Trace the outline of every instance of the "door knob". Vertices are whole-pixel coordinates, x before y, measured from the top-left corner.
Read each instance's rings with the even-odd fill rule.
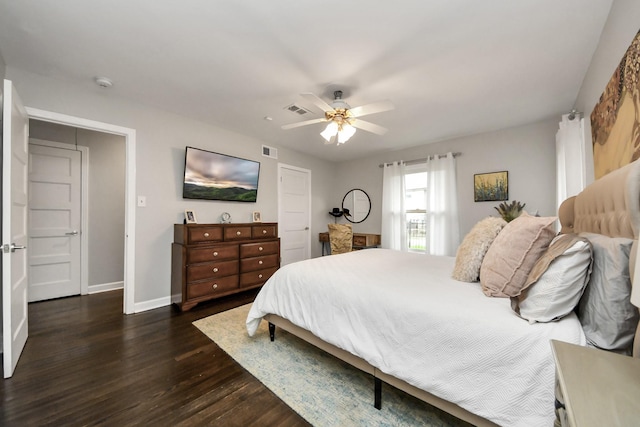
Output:
[[[3,247],[3,252],[7,253],[11,252],[12,253],[16,251],[14,250],[21,249],[26,249],[26,246],[18,245],[14,244],[16,243],[12,243],[10,244],[4,244]]]
[[[80,233],[76,230],[71,231],[73,232],[69,232],[65,233],[65,235],[70,236],[74,236],[79,234]]]

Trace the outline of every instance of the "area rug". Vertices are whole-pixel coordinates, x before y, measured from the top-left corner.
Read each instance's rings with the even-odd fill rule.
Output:
[[[275,342],[270,342],[267,323],[263,321],[253,338],[248,336],[245,324],[250,305],[246,305],[199,320],[192,323],[295,411],[314,426],[418,426],[449,427],[470,426],[464,422],[390,386],[383,384],[382,409],[377,411],[373,406],[374,377],[358,370],[281,329],[277,328]]]

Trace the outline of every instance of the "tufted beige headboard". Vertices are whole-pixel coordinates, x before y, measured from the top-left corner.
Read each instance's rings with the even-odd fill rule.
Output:
[[[622,237],[634,239],[633,245],[630,257],[629,271],[633,285],[631,301],[635,306],[640,307],[640,268],[635,269],[638,243],[638,233],[640,229],[640,160],[637,160],[602,177],[588,186],[578,195],[565,200],[559,210],[559,216],[562,227],[560,233],[573,233],[588,232],[601,234],[611,237]],[[640,324],[634,342],[634,357],[640,357]]]

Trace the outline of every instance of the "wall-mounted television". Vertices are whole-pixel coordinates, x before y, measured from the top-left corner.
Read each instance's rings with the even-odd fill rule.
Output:
[[[185,156],[185,163],[183,189],[183,198],[192,199],[220,200],[225,201],[256,202],[257,196],[260,166],[259,162],[240,158],[187,146]]]

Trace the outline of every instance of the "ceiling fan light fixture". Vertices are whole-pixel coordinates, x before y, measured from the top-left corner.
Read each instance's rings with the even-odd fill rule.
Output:
[[[338,134],[338,139],[337,144],[342,144],[348,141],[356,132],[356,128],[349,124],[344,124]]]
[[[328,142],[330,141],[332,137],[336,135],[338,132],[338,125],[335,121],[331,121],[327,126],[324,131],[320,133],[323,138]]]

